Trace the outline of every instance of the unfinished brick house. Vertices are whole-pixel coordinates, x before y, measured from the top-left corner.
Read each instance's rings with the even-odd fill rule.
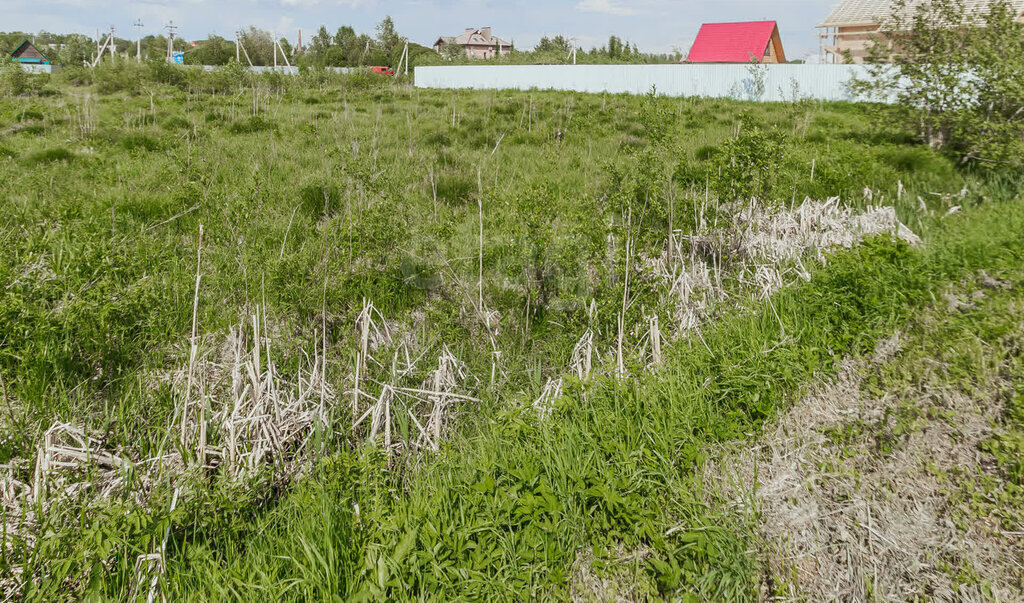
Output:
[[[818,27],[822,32],[818,34],[821,41],[821,51],[823,62],[839,64],[851,61],[858,64],[865,62],[874,41],[879,39],[878,33],[885,23],[891,19],[893,14],[893,0],[842,0]],[[990,4],[992,0],[965,0],[965,10],[970,13],[984,11]],[[1024,23],[1024,0],[1010,0],[1010,4]],[[908,0],[905,10],[907,21],[913,16],[920,0]]]
[[[434,49],[440,54],[445,47],[460,47],[468,59],[487,59],[508,54],[513,47],[510,43],[492,35],[491,26],[477,29],[468,27],[462,35],[452,37],[442,36],[434,43]]]

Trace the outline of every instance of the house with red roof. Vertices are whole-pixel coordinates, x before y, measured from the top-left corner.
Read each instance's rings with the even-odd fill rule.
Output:
[[[759,21],[757,22],[710,23],[703,24],[686,60],[689,63],[749,63],[753,61],[760,63],[785,63],[786,59],[776,21]]]

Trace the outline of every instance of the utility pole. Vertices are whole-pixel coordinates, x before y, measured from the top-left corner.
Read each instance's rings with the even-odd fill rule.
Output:
[[[173,43],[175,36],[175,32],[178,27],[174,25],[172,19],[166,27],[169,33],[168,43],[167,60],[173,63]]]
[[[110,54],[113,62],[115,54],[114,47],[115,46],[114,39],[114,27],[110,27],[110,32],[101,45],[98,45],[97,53],[93,61],[88,66],[95,67],[98,65],[107,49],[107,46],[110,45]]]
[[[134,25],[137,30],[137,61],[141,62],[141,33],[143,25],[141,19],[137,19]]]
[[[400,73],[402,72],[403,64],[404,62],[404,74],[408,76],[409,64],[409,44],[410,43],[406,42],[397,67],[395,70],[396,74]]]
[[[239,48],[246,58],[248,63],[249,67],[253,67],[253,64],[242,42],[242,38],[244,37],[244,33],[240,29],[236,34],[236,58],[238,55]]]

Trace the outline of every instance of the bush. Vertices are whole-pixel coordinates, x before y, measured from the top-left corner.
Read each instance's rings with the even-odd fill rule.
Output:
[[[76,154],[63,147],[55,147],[32,153],[28,158],[30,163],[38,164],[53,163],[66,163],[74,160]]]
[[[93,70],[80,66],[66,66],[59,72],[58,79],[67,84],[73,86],[87,86],[93,84]]]
[[[96,86],[98,91],[103,94],[108,94],[116,92],[126,92],[130,94],[140,94],[142,84],[146,79],[144,70],[136,63],[118,61],[116,62],[103,62],[92,69],[92,81]]]
[[[182,85],[186,80],[186,74],[185,69],[177,66],[160,57],[155,57],[146,61],[146,74],[149,80],[155,83],[166,84],[176,86]]]
[[[1006,0],[995,0],[984,13],[968,11],[965,0],[919,3],[911,14],[907,0],[897,0],[882,35],[883,43],[876,43],[870,56],[874,63],[869,80],[855,82],[854,90],[896,99],[903,117],[917,129],[922,142],[952,153],[964,163],[988,169],[1024,166],[1024,25],[1017,21],[1017,14]]]
[[[243,121],[237,121],[229,125],[227,129],[231,134],[245,134],[276,130],[275,124],[259,116],[255,116]]]
[[[19,96],[28,91],[29,85],[29,75],[23,70],[21,66],[13,62],[3,61],[0,65],[0,89],[4,95]]]
[[[743,128],[739,136],[728,139],[714,152],[709,177],[720,198],[732,200],[757,197],[763,200],[770,200],[775,194],[777,177],[783,162],[787,140],[786,135],[777,129],[765,129],[756,126]]]

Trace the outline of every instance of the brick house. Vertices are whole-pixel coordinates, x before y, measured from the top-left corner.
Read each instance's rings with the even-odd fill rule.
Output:
[[[478,29],[468,27],[462,35],[451,37],[442,35],[434,44],[434,50],[441,54],[442,48],[452,46],[461,47],[465,53],[466,57],[472,59],[487,59],[497,56],[505,56],[513,49],[510,43],[492,35],[490,26]]]

